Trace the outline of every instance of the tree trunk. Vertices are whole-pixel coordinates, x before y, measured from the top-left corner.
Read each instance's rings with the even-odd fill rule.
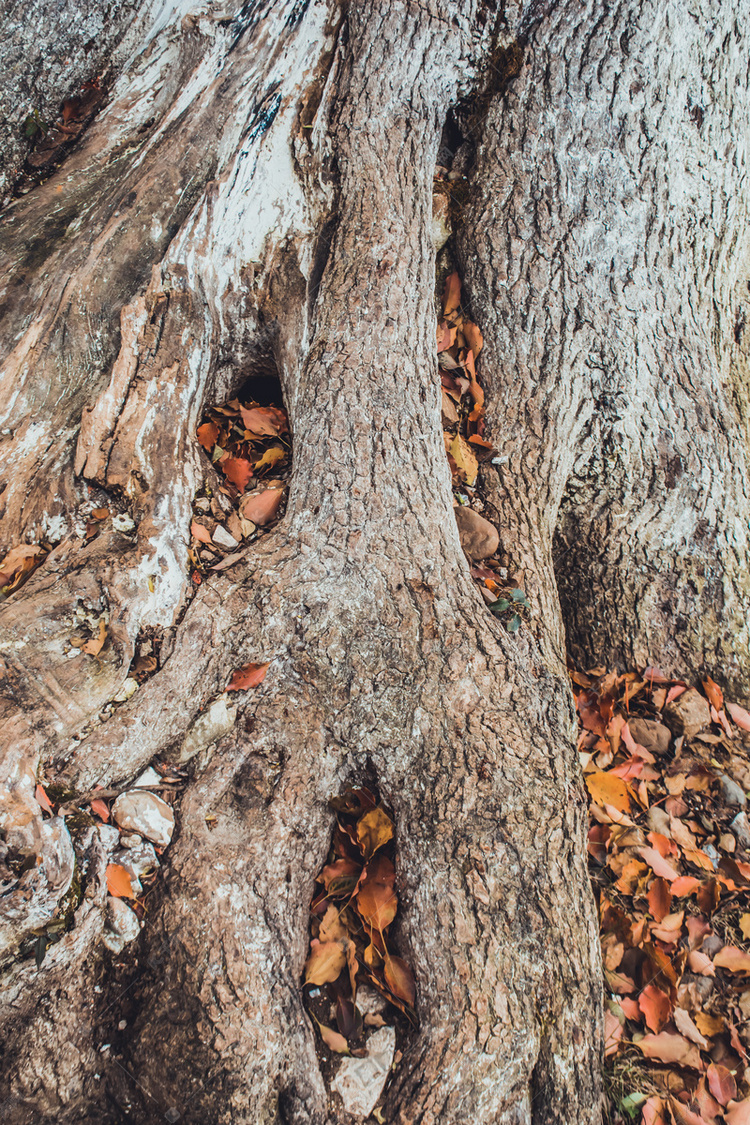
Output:
[[[382,1108],[386,1120],[405,1125],[600,1121],[600,982],[596,920],[585,870],[584,811],[564,641],[578,658],[662,663],[665,671],[706,671],[746,693],[750,674],[745,614],[748,502],[744,482],[748,408],[744,312],[747,44],[726,0],[699,22],[679,3],[518,5],[357,0],[344,10],[315,0],[246,4],[216,12],[154,2],[125,10],[106,104],[51,175],[9,204],[2,219],[5,351],[1,385],[3,546],[51,545],[44,562],[2,606],[2,824],[7,855],[32,855],[34,866],[8,871],[2,908],[5,969],[3,1104],[8,1121],[346,1122],[320,1068],[300,989],[313,887],[334,827],[327,800],[347,784],[372,784],[396,814],[399,951],[416,970],[419,1027],[403,1037]],[[460,547],[443,444],[436,363],[432,191],[438,148],[448,140],[464,173],[454,252],[486,344],[480,365],[495,456],[481,480],[511,571],[532,597],[532,621],[514,636],[486,610]],[[278,372],[294,438],[294,467],[285,517],[232,567],[192,586],[187,548],[194,494],[215,477],[194,436],[204,408],[268,372]],[[33,795],[39,770],[79,792],[123,787],[156,757],[191,763],[159,894],[138,942],[118,958],[102,946],[108,833],[90,828],[72,840],[60,816],[44,820]],[[35,967],[27,937],[50,920],[72,882],[81,889],[73,926]],[[113,708],[142,637],[159,638],[160,668],[129,700]],[[68,657],[76,611],[108,627],[101,654]],[[230,673],[246,661],[272,662],[260,688],[227,696]],[[87,543],[86,514],[104,504],[126,517]],[[66,33],[50,24],[39,29],[59,53]]]

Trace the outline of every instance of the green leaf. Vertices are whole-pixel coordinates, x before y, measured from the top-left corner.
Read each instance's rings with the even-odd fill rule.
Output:
[[[498,616],[507,610],[510,606],[510,602],[507,598],[502,598],[489,604],[488,607],[492,613]]]
[[[620,1103],[620,1109],[627,1114],[633,1119],[635,1119],[641,1107],[648,1099],[648,1095],[639,1092],[635,1092],[622,1099]]]
[[[507,624],[507,628],[510,633],[515,633],[519,630],[521,623],[521,618],[518,614],[514,614],[510,619]]]
[[[524,591],[520,589],[514,589],[511,593],[513,603],[523,605],[529,607],[530,603],[528,601]]]

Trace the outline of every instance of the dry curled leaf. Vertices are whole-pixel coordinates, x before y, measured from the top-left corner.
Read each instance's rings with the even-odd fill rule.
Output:
[[[391,992],[412,1007],[414,1006],[416,994],[415,984],[411,971],[406,963],[398,957],[387,955],[385,959],[384,975],[386,983]]]
[[[35,798],[37,802],[43,810],[51,815],[54,813],[53,807],[42,785],[38,783],[35,790]]]
[[[335,981],[339,976],[346,964],[346,957],[345,952],[340,943],[333,941],[323,942],[313,939],[311,943],[311,952],[305,965],[304,974],[305,983],[319,985]]]
[[[359,820],[356,827],[357,836],[365,859],[369,859],[375,852],[393,837],[393,822],[381,808],[377,807],[364,814]]]
[[[105,823],[109,821],[110,816],[110,812],[108,807],[104,801],[100,799],[95,799],[90,802],[90,808],[92,812],[100,817]]]
[[[202,543],[209,545],[212,543],[211,535],[207,528],[196,521],[192,521],[190,531],[192,536]]]
[[[82,645],[82,651],[93,656],[97,656],[103,647],[105,642],[107,629],[105,619],[101,618],[99,624],[99,629],[98,636],[91,639]]]

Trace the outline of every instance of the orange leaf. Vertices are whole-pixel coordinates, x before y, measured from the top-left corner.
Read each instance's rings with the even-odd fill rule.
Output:
[[[91,514],[94,519],[101,521],[107,519],[109,515],[109,509],[105,507],[106,508],[99,508],[92,510]]]
[[[242,666],[234,672],[227,687],[226,691],[234,691],[245,690],[252,687],[258,686],[263,680],[270,665],[270,662],[262,663],[254,663],[250,662]]]
[[[349,1054],[349,1047],[346,1038],[338,1032],[327,1026],[321,1023],[316,1019],[317,1024],[322,1038],[325,1043],[330,1049],[339,1054]]]
[[[746,731],[750,731],[750,713],[746,710],[738,705],[727,701],[725,705],[727,711],[735,724]]]
[[[252,467],[250,462],[243,458],[236,458],[230,456],[220,462],[220,466],[229,481],[235,485],[240,491],[244,491],[252,475]]]
[[[683,897],[692,893],[701,886],[701,881],[695,877],[687,876],[681,876],[672,882],[671,887],[672,894],[676,897]]]
[[[106,822],[109,820],[110,815],[109,808],[103,800],[99,799],[96,799],[90,802],[90,810]]]
[[[647,1025],[653,1033],[660,1032],[669,1019],[672,1009],[672,1005],[668,996],[654,985],[650,983],[641,993],[638,998],[638,1003]]]
[[[630,788],[625,781],[603,771],[598,771],[586,775],[585,780],[589,792],[593,801],[600,805],[609,805],[621,812],[630,812],[631,805]]]
[[[82,646],[82,651],[93,656],[97,656],[100,652],[105,642],[107,627],[103,617],[99,623],[99,636],[91,639]]]
[[[393,920],[396,913],[398,901],[394,888],[395,873],[392,862],[386,856],[380,856],[370,862],[366,870],[365,877],[356,894],[356,906],[359,913],[368,926],[376,928],[382,933]]]
[[[461,284],[458,273],[455,271],[446,278],[443,297],[443,313],[444,317],[449,317],[459,311],[460,307]]]
[[[740,1102],[732,1102],[724,1114],[726,1125],[750,1125],[750,1098],[747,1098]]]
[[[361,817],[356,826],[357,837],[365,859],[369,859],[376,851],[393,837],[393,822],[382,809],[378,807],[367,812]]]
[[[669,1064],[674,1063],[681,1066],[686,1066],[696,1070],[703,1070],[699,1049],[681,1035],[665,1032],[656,1035],[647,1035],[637,1042],[636,1046],[641,1050],[646,1058],[653,1059]]]
[[[197,432],[197,437],[200,443],[206,451],[210,453],[217,441],[219,436],[219,428],[214,422],[208,422],[198,427]]]
[[[667,1125],[664,1115],[664,1103],[662,1099],[656,1095],[652,1095],[647,1100],[642,1107],[642,1125]]]
[[[44,811],[52,815],[54,811],[51,803],[42,785],[38,784],[35,790],[35,799]]]
[[[245,496],[240,503],[240,514],[246,519],[260,526],[264,526],[276,517],[283,495],[283,491],[279,489],[266,489],[261,491],[253,492]]]
[[[473,354],[474,359],[478,358],[483,346],[483,337],[481,331],[477,325],[468,320],[463,323],[462,329],[466,342],[467,347]]]
[[[195,521],[192,521],[190,531],[192,536],[204,544],[211,544],[212,542],[210,533],[207,528]]]
[[[304,974],[305,983],[320,985],[336,981],[346,963],[345,953],[341,945],[337,942],[320,942],[313,938],[311,942],[311,952],[305,965]]]
[[[709,676],[703,682],[704,690],[709,701],[717,712],[721,710],[724,702],[723,697],[723,693],[721,689]]]
[[[414,980],[410,968],[401,958],[386,955],[384,975],[386,983],[391,992],[412,1007],[414,1006],[416,993]]]
[[[719,951],[713,958],[713,963],[715,967],[722,968],[734,973],[750,973],[750,954],[744,952],[737,947],[728,945]]]
[[[108,864],[106,871],[106,879],[109,893],[116,897],[135,898],[129,872],[122,866],[118,864]]]

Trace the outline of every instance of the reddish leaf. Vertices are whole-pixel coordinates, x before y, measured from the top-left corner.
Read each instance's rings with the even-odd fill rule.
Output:
[[[91,811],[100,817],[105,823],[109,820],[110,814],[109,808],[103,800],[99,799],[96,799],[90,802],[90,807]]]
[[[731,1072],[724,1066],[711,1063],[708,1068],[706,1076],[711,1094],[722,1106],[726,1106],[730,1101],[736,1099],[737,1093],[737,1088],[735,1080]]]
[[[699,879],[689,876],[682,876],[671,883],[671,891],[674,897],[683,897],[692,893],[702,885]]]
[[[670,910],[672,897],[669,884],[665,879],[657,877],[652,881],[647,894],[647,898],[649,905],[649,909],[655,920],[659,923],[666,917]]]
[[[354,860],[346,858],[341,858],[323,868],[317,879],[324,884],[327,893],[335,894],[348,893],[354,889],[362,872],[362,865]]]
[[[415,1002],[416,991],[415,984],[410,968],[402,959],[386,954],[384,974],[386,983],[392,993],[413,1007]]]
[[[219,429],[217,425],[211,421],[198,427],[197,432],[197,436],[200,443],[209,454],[217,442],[219,435]]]
[[[610,1009],[606,1009],[604,1014],[605,1020],[604,1026],[605,1048],[605,1057],[611,1057],[617,1053],[623,1033],[623,1028],[617,1016]]]
[[[726,1125],[750,1125],[750,1098],[747,1098],[740,1102],[732,1102],[728,1110],[725,1110],[725,1117]]]
[[[664,1104],[663,1099],[655,1095],[651,1095],[643,1105],[641,1110],[642,1118],[642,1125],[667,1125],[664,1113]]]
[[[195,521],[192,521],[190,531],[192,536],[201,542],[210,545],[212,541],[210,533],[207,528]]]
[[[109,893],[115,897],[134,898],[134,893],[129,872],[122,866],[118,864],[109,864],[106,869],[106,879]]]
[[[641,856],[652,869],[656,875],[670,882],[676,880],[679,876],[678,871],[662,857],[655,848],[647,847],[642,847],[637,850]]]
[[[669,1100],[669,1104],[671,1112],[675,1125],[709,1125],[701,1115],[695,1112],[682,1103],[675,1096],[670,1096]]]
[[[717,712],[721,710],[724,702],[722,689],[709,677],[702,681],[704,690],[709,701]]]
[[[728,712],[734,723],[742,729],[750,732],[750,713],[746,710],[738,705],[727,701],[725,705]]]
[[[283,497],[283,491],[279,489],[267,489],[260,491],[252,492],[244,497],[240,504],[240,512],[243,517],[259,526],[264,526],[276,517]]]
[[[346,955],[341,945],[337,942],[320,942],[315,938],[311,942],[311,952],[305,965],[304,974],[305,983],[320,985],[332,982],[336,980],[346,965]]]
[[[263,680],[270,665],[270,661],[265,663],[248,663],[242,666],[234,672],[227,687],[226,691],[234,691],[245,690],[259,685]]]
[[[672,1010],[672,1005],[668,996],[654,985],[650,984],[639,994],[638,1003],[643,1014],[647,1025],[653,1033],[659,1033],[668,1021]]]
[[[37,802],[43,810],[53,816],[54,811],[53,807],[44,789],[41,784],[37,784],[35,791],[35,798]]]
[[[221,468],[226,476],[240,491],[244,491],[252,475],[252,466],[250,462],[243,458],[237,458],[229,456],[220,462]]]

